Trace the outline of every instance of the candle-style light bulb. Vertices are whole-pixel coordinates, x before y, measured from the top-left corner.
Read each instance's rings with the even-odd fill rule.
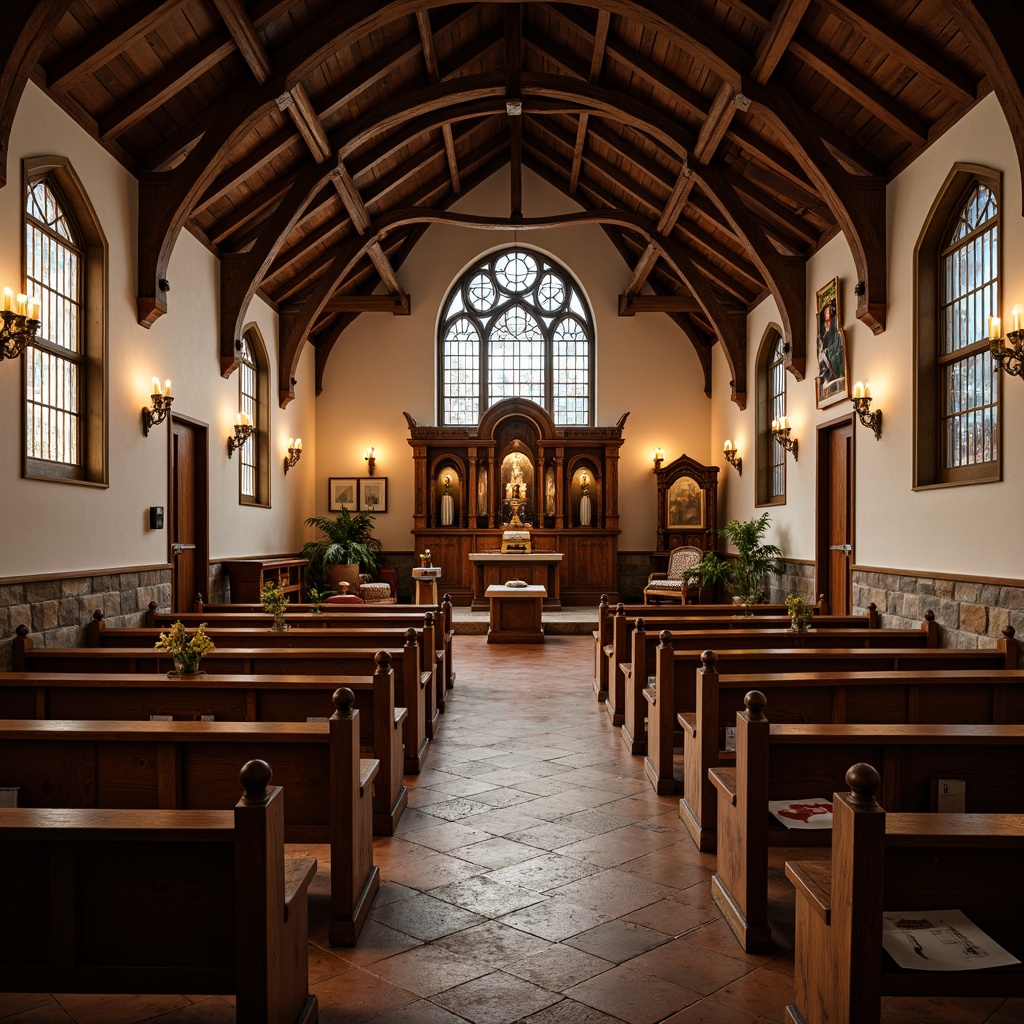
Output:
[[[152,376],[152,388],[151,395],[157,395],[161,394],[162,390],[158,376]]]
[[[724,443],[724,451],[730,451],[734,448],[731,439],[727,439]]]
[[[853,393],[853,398],[860,398],[864,397],[864,385],[862,381],[857,381],[854,386]]]
[[[1001,335],[1001,322],[999,317],[994,315],[988,317],[989,337],[990,340],[997,340]]]
[[[172,393],[172,385],[170,379],[166,379],[164,383],[163,394],[164,392],[164,397],[171,397]]]
[[[870,384],[865,382],[863,390],[863,397],[867,398],[871,398],[870,388]]]
[[[298,450],[302,450],[302,441],[301,437],[295,439],[295,443],[294,447]]]
[[[4,311],[11,311],[14,297],[13,289],[9,287],[4,287],[3,291],[4,299],[4,305],[3,307]]]

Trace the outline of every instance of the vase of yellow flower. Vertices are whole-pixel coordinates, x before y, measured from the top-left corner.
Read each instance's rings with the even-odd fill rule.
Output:
[[[289,602],[287,597],[283,592],[280,586],[269,580],[264,586],[261,593],[261,599],[265,612],[274,616],[274,630],[281,631],[289,628],[285,620],[286,610]]]
[[[215,645],[205,632],[206,623],[201,623],[194,634],[189,634],[184,625],[180,621],[176,621],[168,633],[161,633],[153,648],[171,653],[175,667],[173,672],[168,673],[168,677],[179,676],[179,677],[200,675],[199,666],[202,657],[214,650]]]
[[[798,632],[807,632],[810,627],[813,617],[813,608],[798,596],[790,594],[786,600],[786,606],[791,619],[791,628]]]

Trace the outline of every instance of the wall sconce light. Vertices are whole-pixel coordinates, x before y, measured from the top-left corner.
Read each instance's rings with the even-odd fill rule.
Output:
[[[284,459],[284,472],[286,476],[289,470],[294,467],[300,459],[302,450],[302,443],[301,438],[289,439],[288,454]]]
[[[171,394],[171,380],[166,380],[162,388],[158,377],[152,376],[152,407],[142,407],[142,427],[144,436],[148,436],[151,428],[162,423],[171,409],[173,398]]]
[[[1001,337],[1001,322],[999,317],[991,316],[988,319],[990,346],[990,352],[998,368],[1013,376],[1024,376],[1024,332],[1020,325],[1020,307],[1016,306],[1013,309],[1013,330],[1009,331],[1005,338]]]
[[[724,456],[727,462],[737,469],[737,472],[742,476],[742,459],[738,453],[738,449],[734,448],[732,440],[727,439],[724,443]]]
[[[787,451],[792,452],[795,462],[798,458],[798,439],[791,437],[791,426],[788,416],[783,416],[779,419],[773,419],[772,424],[772,433],[778,443]]]
[[[853,404],[861,423],[873,430],[876,440],[880,439],[882,414],[880,410],[870,411],[871,398],[870,391],[870,385],[857,381],[854,387],[853,395],[851,400]]]
[[[658,472],[665,457],[663,449],[660,447],[656,447],[653,453],[653,461],[654,465],[653,472]]]
[[[365,460],[368,464],[368,472],[370,476],[373,476],[375,471],[375,461],[374,448],[370,446],[366,451]]]
[[[0,359],[7,358],[12,359],[21,354],[25,347],[35,338],[40,326],[39,312],[40,308],[40,300],[34,296],[30,298],[23,294],[15,295],[11,287],[4,287],[3,292],[3,308],[0,314],[2,321],[0,328]]]
[[[233,452],[241,447],[253,432],[255,428],[248,415],[240,412],[236,416],[236,422],[233,429],[233,436],[229,436],[227,440],[228,454],[229,459],[233,456]]]

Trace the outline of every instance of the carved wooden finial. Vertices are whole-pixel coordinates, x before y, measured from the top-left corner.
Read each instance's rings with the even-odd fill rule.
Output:
[[[664,629],[659,634],[659,646],[671,646],[672,634],[670,630]]]
[[[925,621],[930,622],[935,620],[935,614],[933,610],[927,609],[924,616]]]
[[[96,621],[100,621],[104,618],[104,614],[102,609],[95,609],[92,614],[92,618]]]
[[[385,670],[389,668],[392,660],[392,657],[389,651],[385,650],[379,650],[375,655],[374,659],[377,666]]]
[[[241,769],[239,779],[245,791],[244,802],[248,804],[261,803],[267,799],[267,788],[272,778],[272,769],[266,761],[255,759],[247,762]]]
[[[16,635],[19,637],[27,637],[29,633],[29,627],[24,624],[20,624],[16,629]]]
[[[413,627],[409,627],[404,633],[406,646],[413,645],[411,646],[416,646],[417,642],[417,635],[416,631]]]
[[[159,606],[156,601],[151,600],[148,604],[147,607],[150,612],[156,612]]]
[[[602,594],[599,601],[599,608],[606,608],[608,604],[608,594]]]
[[[424,623],[427,628],[433,627],[435,622],[435,618],[434,613],[428,611],[425,615]]]
[[[753,690],[747,693],[744,698],[744,704],[750,720],[759,720],[763,718],[763,710],[766,704],[766,696],[760,691]]]
[[[642,632],[646,630],[646,625],[645,621],[643,617],[638,617],[635,622],[635,629]]]
[[[880,776],[876,769],[867,763],[856,763],[846,772],[846,782],[850,786],[851,798],[850,803],[861,806],[877,806],[874,796],[880,785]]]
[[[355,695],[353,691],[347,687],[342,687],[333,692],[332,701],[339,715],[344,718],[348,718],[352,717]]]
[[[1002,630],[1002,635],[1008,639],[1013,639],[1015,636],[1015,628],[1012,624],[1007,624]]]
[[[877,612],[877,606],[875,602],[870,602],[867,607],[869,612]]]
[[[616,607],[616,616],[625,616],[625,606],[623,602],[619,602]]]
[[[718,655],[712,650],[704,650],[701,655],[701,659],[702,667],[707,670],[714,670],[718,660]]]

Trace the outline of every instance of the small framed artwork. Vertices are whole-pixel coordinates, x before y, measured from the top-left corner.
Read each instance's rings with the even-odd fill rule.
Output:
[[[848,367],[846,339],[841,323],[838,295],[838,278],[835,278],[817,292],[817,351],[816,402],[817,408],[823,408],[848,397]]]
[[[329,500],[328,505],[330,511],[340,511],[344,509],[351,511],[356,511],[358,507],[358,478],[329,478]]]
[[[376,514],[387,512],[387,477],[366,477],[359,479],[359,495],[358,510]]]
[[[703,529],[705,524],[704,492],[694,478],[687,476],[681,476],[670,485],[666,495],[666,529]]]

